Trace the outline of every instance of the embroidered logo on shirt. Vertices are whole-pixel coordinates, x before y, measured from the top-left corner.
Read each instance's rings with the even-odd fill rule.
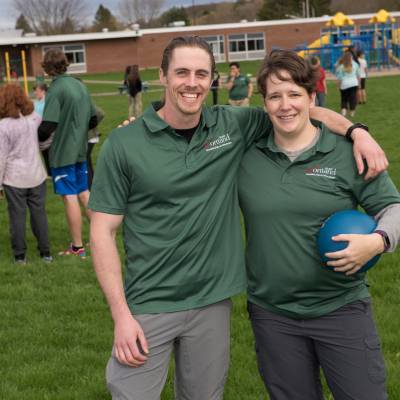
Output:
[[[318,166],[312,167],[313,166],[306,168],[305,173],[305,175],[312,176],[316,176],[325,177],[331,179],[336,179],[336,168],[326,167],[321,167],[320,165],[316,165]]]
[[[204,146],[204,147],[207,152],[210,151],[232,144],[231,138],[230,138],[229,134],[225,134],[220,136],[215,139],[207,141]]]

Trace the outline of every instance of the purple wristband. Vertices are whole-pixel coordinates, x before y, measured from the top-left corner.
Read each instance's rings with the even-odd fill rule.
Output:
[[[389,250],[390,246],[390,241],[388,236],[386,232],[382,230],[376,230],[373,232],[378,234],[382,237],[384,244],[384,252],[387,252]]]

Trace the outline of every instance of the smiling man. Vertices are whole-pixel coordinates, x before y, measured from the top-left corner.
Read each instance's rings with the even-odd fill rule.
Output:
[[[272,125],[263,110],[228,106],[204,107],[215,67],[215,61],[208,44],[199,37],[180,37],[172,40],[164,50],[159,77],[165,88],[165,101],[151,105],[133,124],[113,131],[104,145],[98,160],[89,206],[93,212],[91,223],[91,247],[96,274],[109,304],[115,325],[113,351],[107,367],[108,387],[114,399],[135,400],[158,400],[165,383],[172,351],[175,358],[175,398],[181,400],[221,400],[229,363],[229,330],[231,306],[230,297],[246,289],[246,279],[236,181],[238,168],[245,151],[255,139],[266,133]],[[382,152],[366,133],[358,129],[353,132],[363,140],[370,163],[378,171],[387,165]],[[344,134],[351,124],[336,113],[315,109],[313,117],[322,119]],[[120,260],[115,242],[115,233],[122,222],[126,256],[125,289],[123,285]]]

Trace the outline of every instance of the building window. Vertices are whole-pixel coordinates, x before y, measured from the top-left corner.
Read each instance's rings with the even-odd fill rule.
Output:
[[[69,63],[68,72],[71,73],[85,73],[87,70],[86,66],[85,47],[83,44],[70,44],[66,45],[62,45],[46,46],[42,48],[43,54],[50,49],[59,49],[64,52]]]
[[[233,34],[228,36],[229,50],[229,61],[245,60],[256,59],[260,59],[264,58],[265,54],[265,42],[263,33],[247,33],[243,34]]]
[[[224,36],[222,35],[217,35],[213,36],[207,36],[202,38],[210,45],[210,46],[214,55],[215,61],[218,62],[224,62],[226,58],[225,56],[224,45]]]

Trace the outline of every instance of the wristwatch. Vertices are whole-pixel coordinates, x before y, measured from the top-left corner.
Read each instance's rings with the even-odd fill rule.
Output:
[[[369,132],[369,128],[365,124],[359,123],[355,123],[349,127],[346,132],[345,137],[347,140],[353,143],[353,141],[352,136],[351,136],[354,129],[359,128],[366,130],[368,132]]]
[[[384,245],[384,252],[387,252],[389,250],[390,246],[390,241],[388,236],[386,232],[382,230],[375,230],[374,233],[376,233],[380,235],[382,237]]]

